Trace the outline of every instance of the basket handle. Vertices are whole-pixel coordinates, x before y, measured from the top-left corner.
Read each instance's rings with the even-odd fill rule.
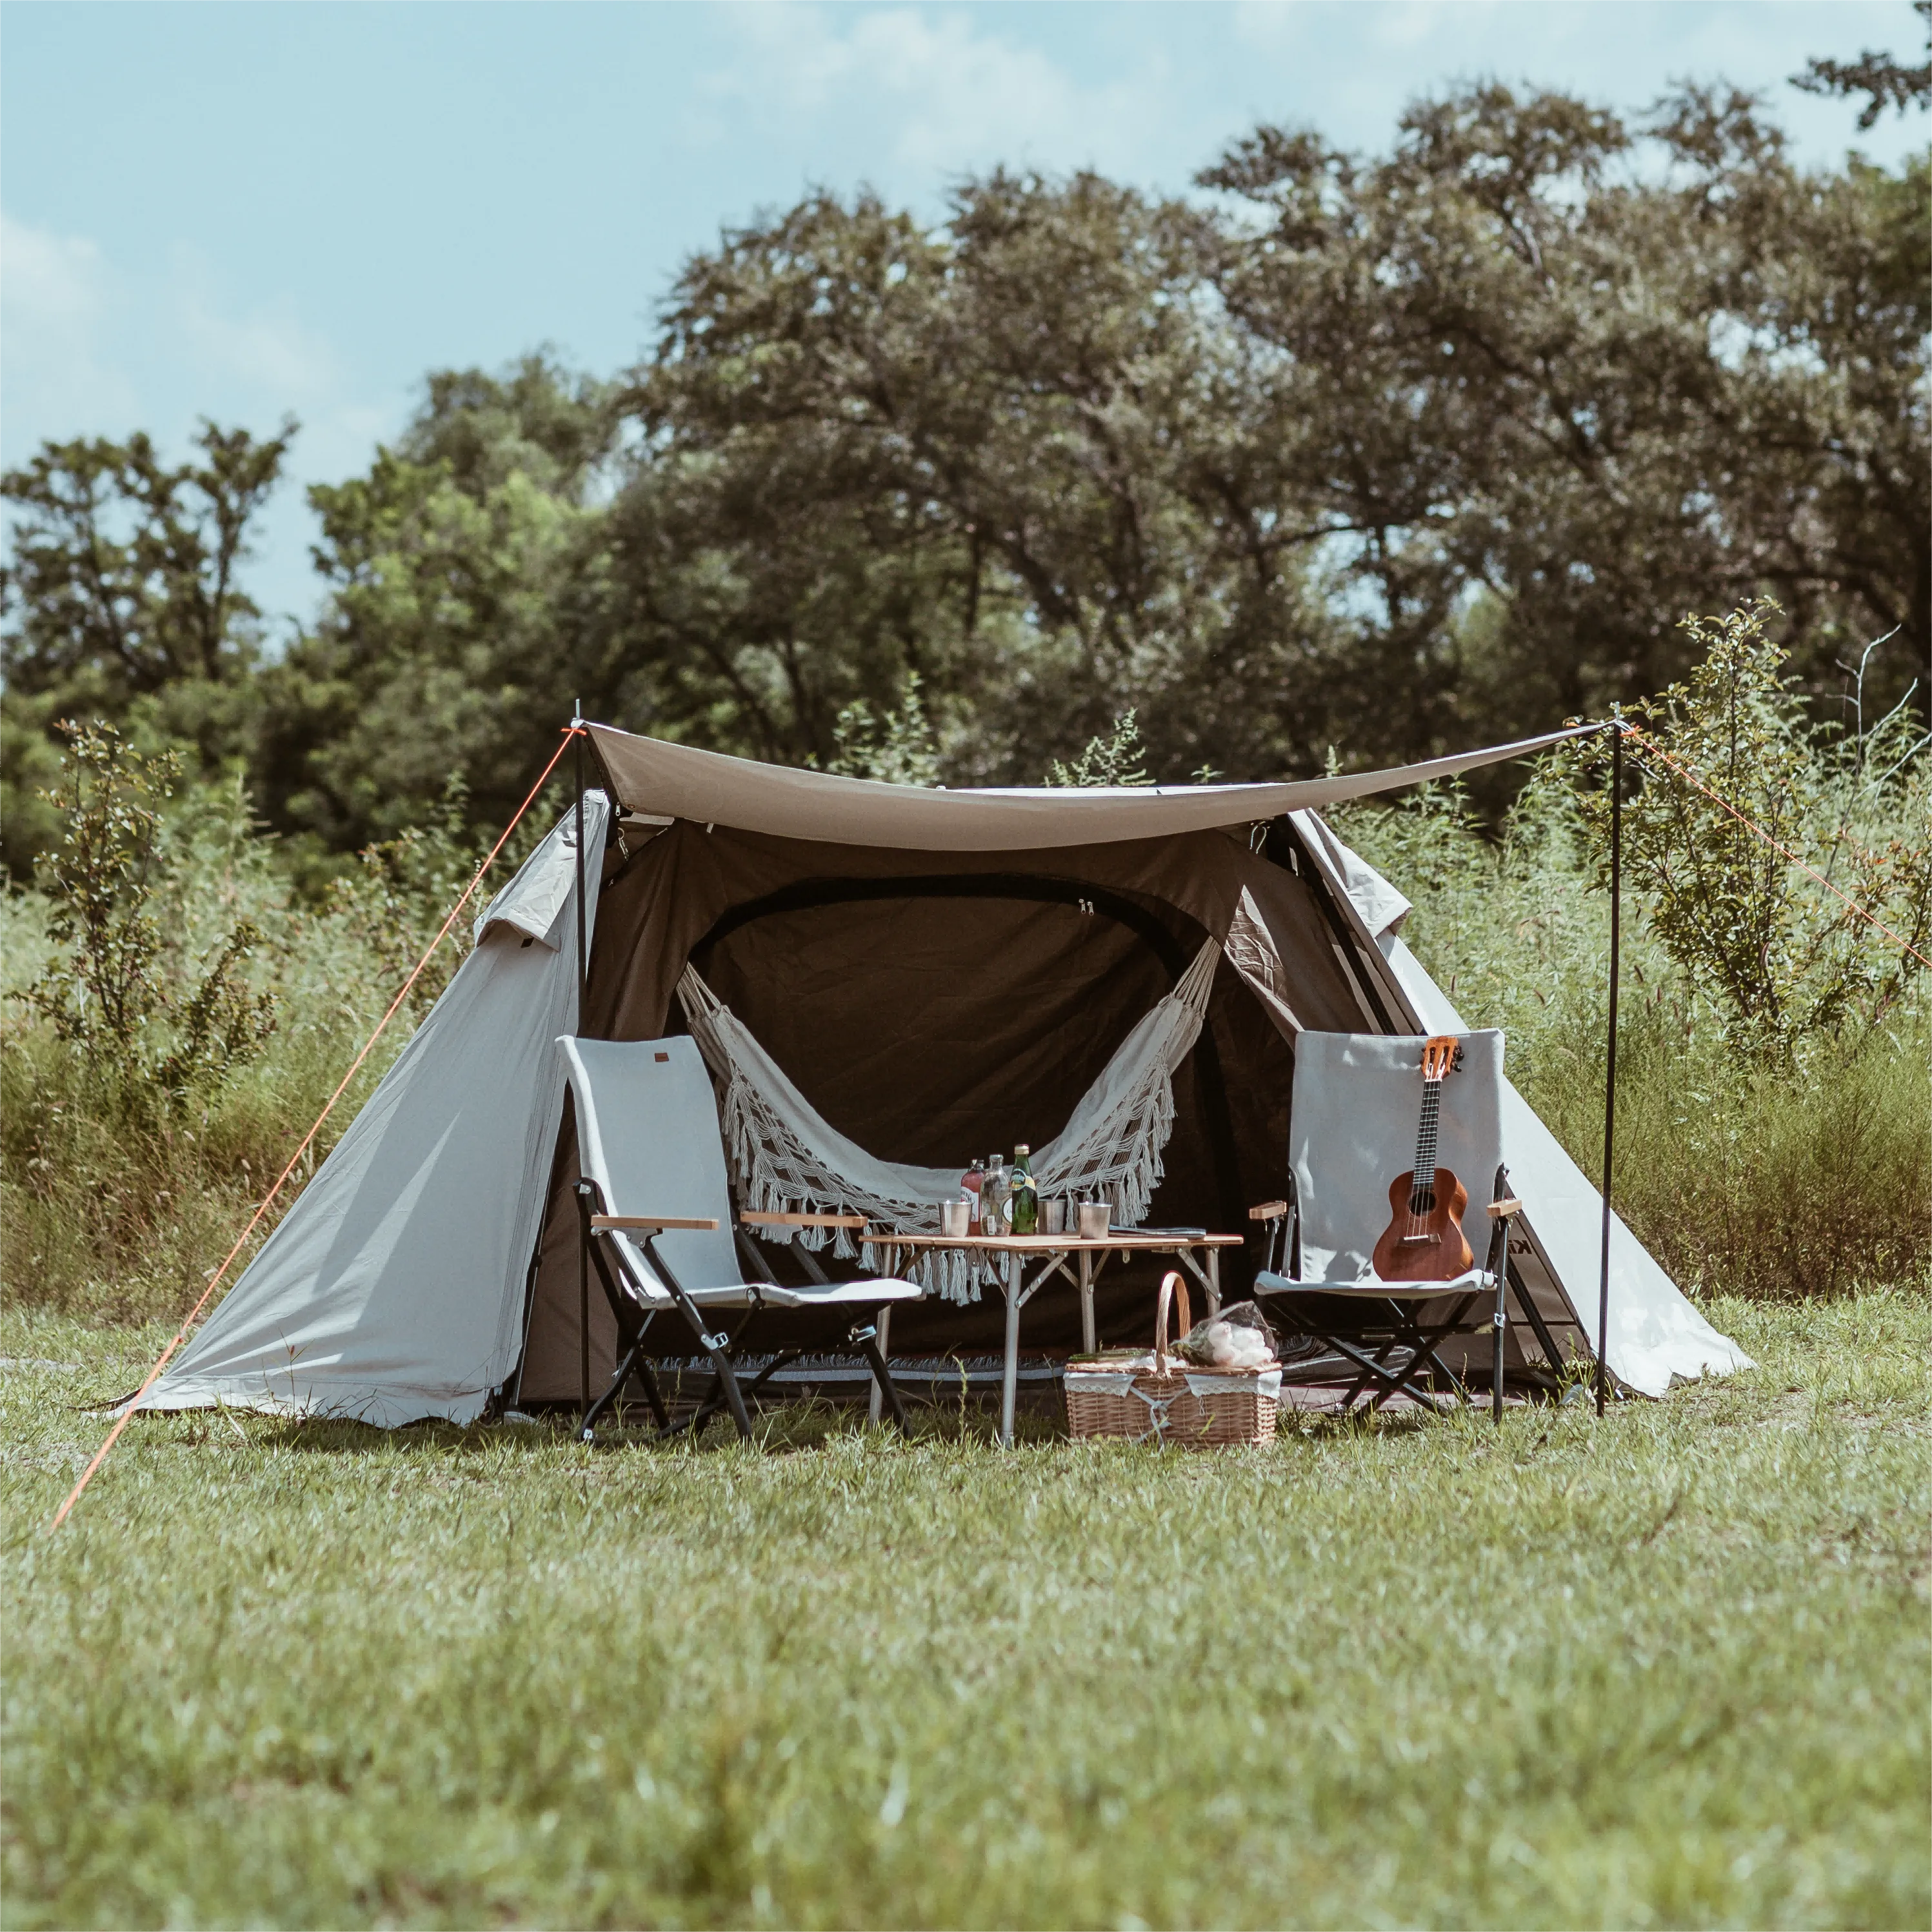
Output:
[[[1184,1339],[1190,1332],[1192,1325],[1190,1304],[1185,1282],[1178,1271],[1168,1270],[1160,1283],[1156,1318],[1154,1348],[1156,1372],[1164,1376],[1170,1372],[1166,1346],[1170,1309],[1178,1294],[1178,1304],[1176,1340]]]

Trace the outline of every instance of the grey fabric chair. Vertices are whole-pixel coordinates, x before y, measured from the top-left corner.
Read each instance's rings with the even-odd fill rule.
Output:
[[[1273,1316],[1351,1365],[1354,1378],[1342,1403],[1345,1413],[1366,1394],[1374,1408],[1400,1392],[1432,1406],[1438,1383],[1465,1398],[1468,1390],[1439,1352],[1445,1337],[1464,1332],[1478,1300],[1493,1295],[1493,1403],[1500,1412],[1507,1308],[1507,1223],[1520,1204],[1509,1198],[1502,1146],[1503,1035],[1488,1030],[1454,1036],[1454,1066],[1437,1088],[1432,1133],[1423,1073],[1424,1037],[1304,1032],[1297,1038],[1289,1138],[1290,1198],[1251,1211],[1270,1224],[1267,1262],[1254,1286]],[[1418,1174],[1425,1199],[1430,1156],[1468,1192],[1462,1232],[1471,1250],[1470,1264],[1448,1279],[1411,1282],[1378,1276],[1372,1262],[1377,1243],[1395,1214],[1390,1188],[1400,1175]]]
[[[849,1340],[866,1358],[884,1402],[902,1430],[905,1416],[868,1316],[896,1302],[921,1298],[918,1285],[892,1277],[789,1287],[746,1278],[740,1269],[724,1152],[712,1082],[694,1040],[683,1036],[634,1042],[561,1037],[559,1042],[574,1103],[580,1168],[576,1192],[586,1266],[593,1266],[619,1328],[619,1361],[612,1382],[584,1417],[584,1438],[637,1372],[662,1432],[671,1426],[644,1352],[646,1332],[658,1313],[676,1312],[712,1364],[714,1388],[681,1427],[698,1426],[721,1406],[728,1408],[742,1437],[752,1433],[745,1396],[799,1352],[781,1352],[753,1383],[742,1387],[730,1358],[730,1337],[711,1330],[706,1310],[839,1307],[855,1313]],[[756,1220],[818,1226],[850,1217],[763,1215]]]

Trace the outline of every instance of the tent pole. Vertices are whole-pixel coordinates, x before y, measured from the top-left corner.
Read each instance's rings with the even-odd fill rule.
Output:
[[[585,925],[584,792],[584,732],[580,699],[574,700],[572,729],[574,742],[575,788],[575,939],[578,994],[574,1031],[581,1038],[584,1022],[587,974]],[[579,1241],[580,1423],[587,1415],[590,1401],[588,1329],[588,1253],[584,1243]]]
[[[1621,836],[1623,728],[1619,706],[1613,706],[1611,787],[1611,917],[1604,1119],[1600,1298],[1595,1384],[1595,1406],[1599,1418],[1606,1412],[1607,1384],[1606,1354],[1611,1247],[1621,933]]]

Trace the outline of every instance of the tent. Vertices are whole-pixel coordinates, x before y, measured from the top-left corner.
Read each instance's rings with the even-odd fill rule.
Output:
[[[1280,1193],[1295,1039],[1304,1030],[1410,1034],[1461,1028],[1459,1016],[1398,936],[1407,901],[1332,834],[1322,808],[1540,749],[1563,734],[1390,770],[1288,784],[960,791],[895,786],[756,764],[590,725],[602,781],[581,808],[587,986],[578,986],[578,812],[568,812],[475,922],[475,949],[350,1128],[214,1313],[142,1402],[152,1409],[225,1404],[398,1424],[429,1417],[470,1421],[496,1401],[574,1401],[581,1388],[574,1151],[557,1036],[645,1040],[688,1030],[694,975],[837,1142],[912,1168],[958,1172],[976,1154],[1053,1140],[1117,1065],[1123,1042],[1185,982],[1196,991],[1199,1026],[1166,1079],[1150,1222],[1246,1231],[1246,1207]],[[1527,1204],[1513,1262],[1558,1354],[1589,1353],[1598,1295],[1600,1198],[1513,1088],[1504,1126],[1513,1184]],[[1612,1231],[1608,1366],[1635,1390],[1744,1366],[1619,1221]],[[996,1298],[906,1304],[894,1320],[896,1355],[989,1346],[1001,1321]],[[1124,1274],[1100,1302],[1103,1340],[1144,1322],[1144,1285]],[[1028,1346],[1070,1345],[1078,1318],[1045,1295],[1028,1314]],[[599,1297],[591,1305],[592,1381],[612,1364],[613,1326]],[[772,1347],[809,1344],[799,1316],[757,1317]],[[1235,1290],[1260,1262],[1258,1240],[1224,1271]],[[1520,1324],[1510,1346],[1533,1363],[1544,1344]]]

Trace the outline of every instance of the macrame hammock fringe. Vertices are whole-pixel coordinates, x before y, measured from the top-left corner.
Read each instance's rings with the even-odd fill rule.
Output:
[[[676,988],[692,1033],[714,1078],[725,1144],[743,1208],[757,1211],[847,1214],[912,1231],[938,1232],[940,1203],[960,1196],[959,1171],[892,1162],[875,1157],[824,1122],[741,1022],[687,964]],[[1059,1136],[1032,1153],[1031,1166],[1042,1198],[1080,1194],[1111,1204],[1115,1226],[1138,1226],[1163,1174],[1162,1154],[1174,1124],[1172,1076],[1199,1036],[1220,947],[1210,938],[1174,986],[1137,1024],[1079,1102]],[[912,1264],[911,1277],[956,1303],[976,1300],[994,1263],[968,1251],[929,1251]],[[849,1230],[769,1228],[764,1234],[780,1241],[794,1238],[850,1259],[857,1252]]]

